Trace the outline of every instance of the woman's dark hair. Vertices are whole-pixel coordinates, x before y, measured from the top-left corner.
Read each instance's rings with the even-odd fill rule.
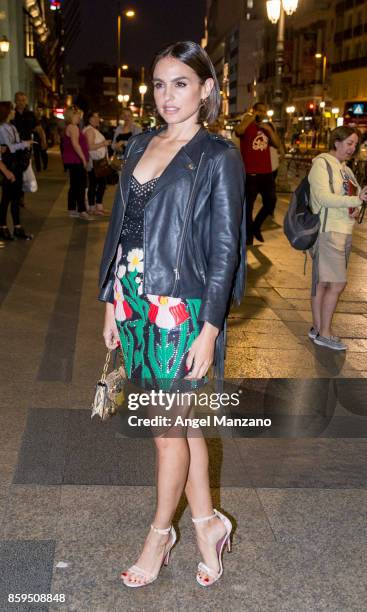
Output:
[[[158,52],[153,61],[151,68],[151,75],[153,76],[154,70],[158,62],[162,59],[168,57],[174,58],[182,62],[191,68],[196,73],[202,84],[209,78],[213,79],[214,85],[205,103],[200,109],[199,116],[199,122],[207,121],[209,123],[215,121],[218,115],[221,101],[220,96],[220,90],[214,67],[208,55],[200,45],[194,42],[187,41],[172,44]]]
[[[12,102],[8,101],[0,101],[0,123],[5,123],[10,113],[13,108],[13,106]]]
[[[358,129],[353,127],[347,126],[340,126],[331,131],[330,135],[329,144],[329,150],[336,150],[335,144],[338,140],[339,142],[343,141],[354,134],[356,134],[358,138],[358,143],[356,149],[356,153],[359,147],[360,137],[361,135]]]
[[[92,110],[91,110],[87,113],[86,118],[86,124],[89,125],[90,121],[90,120],[93,116],[94,115],[99,115],[98,111]]]

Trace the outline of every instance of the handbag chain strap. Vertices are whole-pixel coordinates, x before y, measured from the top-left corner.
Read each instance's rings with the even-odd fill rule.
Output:
[[[108,350],[104,367],[102,372],[101,381],[103,383],[105,383],[107,375],[109,365],[111,357],[111,350]]]

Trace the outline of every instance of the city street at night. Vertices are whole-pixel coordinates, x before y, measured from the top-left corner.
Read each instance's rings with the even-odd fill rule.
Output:
[[[366,610],[367,528],[367,0],[0,0],[0,612],[361,612]]]
[[[209,592],[198,592],[193,579],[197,557],[188,510],[180,506],[180,540],[171,563],[154,586],[128,592],[119,581],[118,572],[134,557],[151,514],[151,504],[154,498],[152,440],[120,438],[115,423],[90,422],[89,405],[105,354],[102,337],[103,305],[96,300],[98,267],[108,217],[89,224],[66,216],[66,183],[58,152],[50,151],[50,171],[39,180],[39,193],[27,196],[24,216],[35,235],[33,243],[0,245],[4,270],[1,283],[2,406],[1,417],[0,551],[5,581],[1,596],[9,584],[19,592],[65,593],[66,603],[51,604],[49,610],[94,611],[199,609],[265,611],[362,610],[364,597],[366,471],[360,467],[365,463],[365,440],[354,431],[345,438],[321,433],[316,437],[267,439],[230,437],[210,440],[211,474],[215,504],[228,509],[236,522],[233,551],[224,558],[226,572],[221,582]],[[348,353],[329,357],[326,349],[316,348],[306,336],[310,323],[309,296],[309,271],[303,276],[303,256],[292,251],[280,228],[288,196],[281,196],[274,219],[266,225],[264,245],[249,248],[248,288],[243,306],[232,310],[228,334],[227,377],[259,379],[299,378],[366,378],[367,333],[365,228],[357,229],[348,288],[338,308],[335,329],[348,343]],[[109,187],[106,208],[110,210],[114,189]],[[12,609],[2,602],[1,610]]]

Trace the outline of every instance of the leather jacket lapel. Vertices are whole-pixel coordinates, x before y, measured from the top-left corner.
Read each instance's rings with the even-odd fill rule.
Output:
[[[182,175],[193,175],[194,177],[202,149],[197,146],[198,141],[206,135],[206,130],[202,127],[188,144],[181,148],[163,172],[156,184],[152,197],[154,197],[170,184],[176,182]],[[133,148],[125,161],[121,175],[121,189],[125,203],[128,201],[131,176],[134,172],[134,170],[145,151],[151,139],[165,127],[160,130],[155,132],[147,133],[145,141],[138,146],[137,145]]]

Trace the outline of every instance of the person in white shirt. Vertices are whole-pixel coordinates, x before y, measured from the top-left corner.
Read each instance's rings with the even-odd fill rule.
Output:
[[[131,136],[134,136],[142,132],[142,128],[133,121],[133,115],[131,109],[126,108],[122,110],[121,116],[122,124],[117,126],[114,135],[112,143],[112,147],[117,155],[121,154],[122,155],[126,146],[127,142]]]
[[[107,148],[111,141],[107,140],[99,130],[100,120],[98,112],[92,111],[87,114],[87,125],[83,131],[87,139],[89,150],[89,163],[87,168],[88,172],[88,194],[89,214],[104,215],[105,213],[103,206],[103,198],[106,187],[106,177],[97,177],[95,168],[99,161],[107,158]]]
[[[332,335],[331,328],[333,316],[340,296],[346,286],[347,278],[347,266],[352,244],[352,232],[363,202],[367,202],[367,186],[361,189],[352,171],[346,164],[356,153],[359,143],[359,131],[349,126],[340,126],[332,131],[330,137],[330,151],[317,156],[314,160],[308,178],[310,186],[312,212],[319,214],[321,226],[317,241],[311,251],[313,262],[312,285],[312,303],[313,325],[308,334],[315,344],[334,350],[346,350],[346,345],[338,338]]]

